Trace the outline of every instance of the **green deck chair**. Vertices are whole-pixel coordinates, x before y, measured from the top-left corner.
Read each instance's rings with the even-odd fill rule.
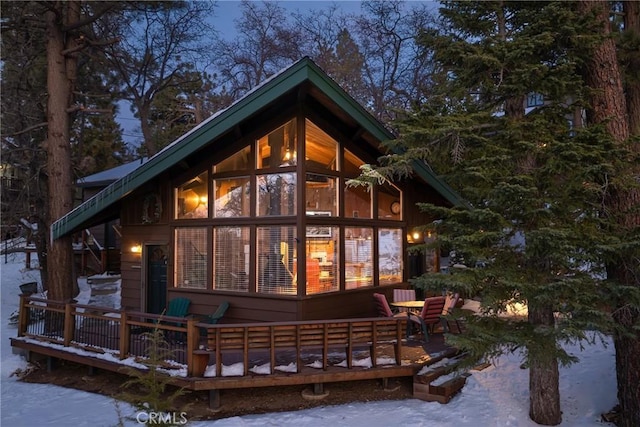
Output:
[[[202,323],[217,324],[227,311],[229,307],[229,302],[225,300],[220,303],[220,304],[214,313],[205,317],[202,321]],[[207,337],[207,332],[206,328],[201,327],[200,330],[201,337]]]
[[[188,313],[189,307],[191,303],[190,299],[184,298],[175,298],[169,302],[169,305],[165,313],[165,316],[178,317],[186,317]]]
[[[205,321],[206,323],[215,324],[222,318],[228,309],[229,307],[229,302],[225,300],[226,301],[222,301],[214,313],[206,317]]]
[[[191,301],[186,298],[175,298],[169,302],[168,308],[164,314],[166,316],[185,318],[187,317]],[[181,333],[175,332],[168,332],[167,335],[167,339],[171,341],[178,341],[184,338]],[[176,326],[183,326],[182,323],[173,322],[169,322],[162,320],[161,322],[169,325]]]

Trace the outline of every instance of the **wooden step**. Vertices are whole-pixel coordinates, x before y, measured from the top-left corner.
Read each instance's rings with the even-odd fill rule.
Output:
[[[435,401],[444,404],[448,403],[464,386],[467,378],[470,374],[465,373],[461,375],[453,377],[444,382],[437,385],[418,383],[414,382],[413,387],[413,396],[418,399],[430,402]]]
[[[436,401],[443,404],[448,403],[456,393],[460,391],[466,382],[466,378],[471,374],[466,373],[458,374],[455,373],[455,368],[466,355],[463,354],[436,366],[427,367],[414,375],[413,390],[413,396],[418,399],[431,402]],[[443,381],[438,379],[446,376],[450,376]]]

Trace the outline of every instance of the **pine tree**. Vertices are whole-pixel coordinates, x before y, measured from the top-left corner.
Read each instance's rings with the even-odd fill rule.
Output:
[[[577,361],[563,350],[561,343],[596,338],[585,331],[595,328],[607,331],[611,324],[610,314],[602,310],[602,250],[619,241],[603,232],[608,226],[601,210],[607,180],[616,175],[616,160],[625,158],[602,127],[579,127],[586,91],[579,72],[583,49],[593,43],[587,21],[579,20],[570,3],[447,2],[441,12],[448,25],[448,33],[440,36],[426,35],[422,42],[435,49],[443,83],[435,95],[399,125],[402,137],[393,147],[404,154],[387,156],[388,165],[378,171],[389,177],[406,175],[408,160],[428,161],[470,203],[468,207],[443,208],[423,203],[420,207],[437,220],[427,226],[437,235],[434,245],[439,250],[453,250],[466,268],[452,268],[449,274],[427,274],[415,280],[415,285],[440,292],[445,289],[461,292],[466,297],[481,298],[481,316],[468,316],[468,333],[451,337],[452,343],[468,350],[473,356],[490,358],[508,352],[520,352],[530,373],[530,418],[539,424],[554,425],[561,423],[558,365]],[[529,307],[526,318],[504,316],[510,305],[521,303]],[[525,109],[527,97],[544,103]]]
[[[640,173],[640,83],[637,66],[640,62],[640,6],[635,2],[623,2],[623,15],[622,30],[617,34],[613,34],[610,3],[605,1],[579,1],[579,10],[585,17],[594,16],[596,25],[595,32],[601,35],[600,41],[589,52],[584,70],[585,81],[592,88],[587,116],[590,122],[603,126],[617,146],[628,147],[636,155],[618,170],[620,177],[611,181],[604,204],[603,214],[612,220],[612,225],[608,232],[619,236],[621,243],[607,251],[607,276],[621,291],[611,293],[611,302],[617,327],[614,334],[618,387],[619,415],[618,426],[636,426],[640,424],[640,360],[637,355],[640,350],[640,210],[640,184],[637,179]],[[617,37],[618,46],[614,41]]]

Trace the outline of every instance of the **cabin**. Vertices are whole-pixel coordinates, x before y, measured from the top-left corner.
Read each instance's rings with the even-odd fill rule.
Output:
[[[363,165],[376,164],[378,157],[387,152],[382,143],[395,137],[308,58],[304,58],[275,75],[229,107],[218,112],[57,221],[52,225],[52,239],[119,219],[121,239],[120,263],[122,308],[150,313],[162,313],[169,301],[179,297],[189,298],[191,314],[210,315],[223,300],[231,304],[222,323],[301,321],[375,316],[372,295],[375,291],[391,295],[393,288],[406,288],[410,277],[437,268],[437,257],[408,257],[407,246],[428,238],[413,230],[431,221],[415,205],[421,201],[450,206],[462,203],[456,194],[423,163],[415,162],[413,178],[400,182],[383,182],[369,187],[348,185],[348,181],[359,176]]]

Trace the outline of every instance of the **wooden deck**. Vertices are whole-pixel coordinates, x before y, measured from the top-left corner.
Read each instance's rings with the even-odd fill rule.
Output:
[[[122,373],[124,368],[145,361],[149,351],[149,332],[156,330],[162,331],[168,356],[166,370],[179,370],[179,375],[171,374],[171,383],[192,390],[210,390],[210,406],[220,406],[220,389],[244,388],[311,384],[320,393],[324,383],[358,380],[380,379],[385,383],[390,378],[413,376],[423,367],[458,354],[457,349],[447,345],[442,334],[434,334],[428,343],[421,340],[405,339],[405,319],[399,318],[337,319],[318,321],[212,325],[199,322],[197,318],[172,318],[143,313],[52,301],[21,296],[18,337],[11,339],[11,345],[29,352]]]

